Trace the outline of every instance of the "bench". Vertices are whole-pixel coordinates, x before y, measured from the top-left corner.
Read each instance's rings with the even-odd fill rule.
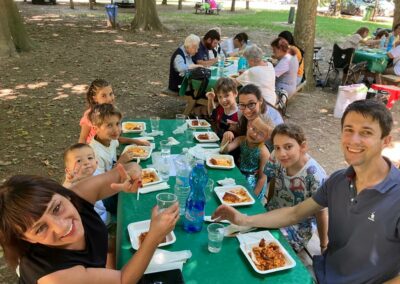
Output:
[[[382,84],[387,85],[393,84],[395,85],[399,85],[400,81],[400,76],[385,74],[387,75],[381,75]]]
[[[216,8],[211,8],[209,3],[196,2],[194,7],[196,15],[198,12],[206,14],[213,14],[216,12],[217,15],[219,15],[219,13],[222,9],[222,3],[218,3]]]

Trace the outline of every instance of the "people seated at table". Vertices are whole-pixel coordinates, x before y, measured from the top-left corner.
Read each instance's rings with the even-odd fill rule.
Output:
[[[269,62],[263,60],[263,51],[258,46],[254,44],[246,48],[243,55],[246,59],[248,63],[250,68],[245,71],[235,79],[238,84],[244,86],[248,84],[253,84],[258,86],[264,99],[271,105],[275,106],[277,99],[275,91],[275,73],[273,65]]]
[[[107,243],[107,228],[93,208],[95,202],[122,191],[129,193],[137,191],[141,182],[141,168],[136,164],[130,163],[123,166],[119,165],[107,173],[85,179],[67,189],[51,179],[32,175],[16,175],[7,180],[0,188],[0,243],[4,252],[5,259],[10,267],[19,271],[19,283],[57,283],[61,284],[78,283],[138,283],[149,263],[157,247],[173,229],[179,217],[179,210],[178,203],[160,213],[157,207],[153,208],[149,233],[135,254],[121,270],[106,269]]]
[[[218,62],[218,58],[210,58],[209,54],[210,53],[208,52],[217,47],[220,40],[220,34],[215,30],[213,29],[208,31],[200,42],[199,47],[196,54],[192,56],[193,63],[201,65],[204,66],[210,66]]]
[[[242,87],[239,91],[238,97],[239,117],[239,122],[238,126],[233,129],[233,131],[226,131],[223,136],[223,140],[231,142],[236,136],[246,135],[247,131],[247,125],[259,116],[263,117],[264,120],[269,120],[271,123],[270,133],[275,126],[280,124],[284,122],[281,115],[277,109],[267,103],[262,96],[260,89],[256,85],[252,84],[247,85]],[[269,147],[269,135],[265,140],[267,147]]]
[[[341,147],[346,161],[349,167],[333,173],[322,185],[312,197],[292,207],[281,208],[257,215],[245,215],[230,206],[222,205],[218,207],[212,215],[213,220],[227,220],[234,224],[244,226],[271,228],[280,228],[299,223],[306,218],[319,212],[327,206],[329,213],[328,246],[321,256],[314,256],[313,263],[314,270],[318,283],[398,283],[400,279],[400,239],[400,171],[386,158],[381,155],[382,150],[390,144],[393,121],[391,113],[384,104],[373,100],[361,100],[351,103],[346,109],[341,120]]]
[[[243,32],[236,34],[233,38],[229,38],[221,42],[222,51],[223,51],[226,56],[234,57],[241,56],[242,56],[247,46],[248,40],[248,35],[244,32]]]
[[[266,185],[266,176],[263,170],[265,165],[269,158],[270,153],[264,142],[269,137],[271,128],[269,121],[265,120],[259,116],[247,124],[246,135],[236,137],[233,141],[225,140],[223,139],[221,143],[221,153],[228,153],[240,148],[239,169],[246,178],[247,182],[257,198],[257,199],[261,200],[264,196]]]
[[[327,176],[325,170],[307,153],[308,147],[304,131],[301,127],[291,123],[285,123],[276,126],[272,132],[271,138],[274,149],[264,169],[269,185],[266,209],[270,211],[280,208],[294,206],[310,197],[318,190],[325,180]],[[317,225],[321,250],[326,250],[328,241],[327,235],[328,225],[328,217],[327,210],[324,209],[298,223],[281,229],[283,234],[296,252],[299,253],[306,247],[314,232]]]
[[[304,75],[304,59],[303,54],[304,56],[304,51],[299,47],[295,44],[294,38],[291,32],[289,31],[283,31],[277,36],[286,39],[289,45],[289,49],[293,51],[296,56],[299,63],[299,65],[297,75],[297,85],[298,85],[303,81]]]
[[[219,42],[216,47],[210,50],[209,51],[209,58],[211,59],[216,58],[223,53],[222,48]],[[214,27],[209,30],[214,30],[218,32],[220,36],[221,37],[222,37],[221,28],[219,27]]]
[[[239,117],[238,116],[238,107],[236,102],[237,94],[237,86],[235,82],[231,79],[226,77],[221,77],[217,82],[215,88],[215,93],[213,90],[207,93],[206,96],[208,100],[208,114],[212,120],[213,129],[220,139],[222,139],[223,135],[226,131],[231,130],[235,126],[237,126]],[[215,104],[215,97],[219,101],[217,107]]]
[[[169,73],[169,82],[168,89],[173,92],[179,92],[179,87],[182,83],[184,77],[187,72],[192,68],[196,67],[191,57],[197,53],[200,42],[200,38],[196,35],[192,34],[185,38],[184,44],[182,45],[172,54],[170,62]]]
[[[274,67],[275,73],[276,78],[275,85],[276,90],[282,89],[287,92],[289,98],[296,92],[297,78],[299,63],[293,51],[289,49],[289,45],[286,39],[279,37],[272,41],[271,45],[273,53],[273,57],[277,60],[277,62]]]
[[[85,143],[89,144],[92,140],[96,133],[95,128],[89,118],[89,114],[96,105],[103,104],[115,104],[115,96],[112,87],[110,83],[103,79],[97,79],[93,81],[88,89],[86,96],[86,100],[88,107],[85,111],[80,121],[81,130],[78,143]],[[150,145],[149,141],[134,138],[120,137],[118,139],[120,143],[125,144],[134,144],[146,146]]]
[[[393,75],[400,76],[400,45],[398,45],[390,50],[387,54],[387,55],[391,60],[392,58],[392,65],[386,69],[384,73]]]
[[[133,153],[128,151],[123,154],[117,159],[117,149],[119,145],[118,139],[121,133],[121,124],[122,114],[118,109],[111,104],[102,104],[95,106],[89,115],[90,119],[96,130],[96,135],[89,145],[93,148],[98,164],[98,173],[103,173],[109,171],[114,167],[116,163],[126,163],[133,159]],[[117,210],[117,196],[113,196],[103,201],[107,211],[115,214]]]
[[[351,48],[358,49],[360,45],[369,46],[374,46],[377,44],[379,44],[379,40],[368,39],[369,29],[366,27],[361,27],[352,35],[346,38],[345,38],[343,42],[338,44],[338,46],[342,49],[346,49]]]

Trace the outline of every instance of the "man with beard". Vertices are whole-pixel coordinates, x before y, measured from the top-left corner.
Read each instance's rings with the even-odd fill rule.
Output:
[[[327,181],[309,198],[293,207],[286,207],[253,216],[244,215],[232,207],[224,205],[219,206],[213,214],[212,219],[226,219],[237,225],[254,227],[277,228],[295,224],[327,207],[329,213],[328,246],[322,255],[314,256],[313,266],[318,283],[329,284],[362,283],[400,283],[400,171],[387,159],[382,156],[381,152],[391,141],[390,133],[393,126],[393,121],[390,111],[381,102],[370,100],[360,100],[352,103],[346,108],[341,121],[341,147],[346,161],[350,167],[334,172]]]
[[[210,59],[209,55],[209,51],[212,50],[217,47],[218,44],[220,40],[220,35],[217,30],[212,29],[207,32],[204,36],[200,43],[199,48],[197,52],[192,58],[194,63],[197,64],[205,66],[210,66],[216,63],[219,60],[216,58]]]

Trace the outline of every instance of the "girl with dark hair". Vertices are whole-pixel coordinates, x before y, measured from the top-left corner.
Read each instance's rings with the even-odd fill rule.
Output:
[[[226,56],[236,57],[237,56],[241,56],[245,50],[247,46],[248,42],[248,35],[244,32],[243,32],[236,34],[233,38],[229,38],[223,41],[222,40],[221,46],[222,50]]]
[[[289,45],[289,50],[296,56],[299,63],[299,65],[297,75],[297,85],[299,85],[303,79],[304,73],[304,51],[299,47],[295,44],[294,38],[291,32],[289,31],[283,31],[277,36],[286,39]]]
[[[18,283],[37,283],[41,284],[54,283],[136,283],[140,279],[148,265],[157,246],[174,227],[179,217],[178,203],[158,214],[157,207],[153,208],[149,233],[137,252],[121,271],[114,270],[105,268],[107,252],[107,231],[105,225],[93,208],[95,202],[118,192],[136,192],[141,183],[141,169],[135,164],[131,163],[124,166],[119,165],[114,169],[102,175],[91,177],[80,182],[68,190],[51,179],[34,176],[21,175],[12,177],[0,187],[0,243],[3,249],[8,264],[12,267],[18,267],[20,279]]]

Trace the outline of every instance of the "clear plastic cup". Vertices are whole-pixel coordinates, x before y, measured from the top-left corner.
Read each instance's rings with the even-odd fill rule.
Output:
[[[150,118],[150,121],[152,132],[155,132],[159,130],[160,117],[156,116],[154,116]]]
[[[174,190],[174,192],[177,197],[179,204],[180,215],[184,215],[185,211],[186,203],[186,201],[190,192],[190,186],[175,185]]]
[[[217,253],[221,251],[224,235],[224,225],[223,225],[219,223],[213,223],[208,225],[207,229],[208,233],[208,250],[213,253]]]
[[[175,194],[171,193],[167,193],[163,192],[156,195],[156,197],[159,213],[160,213],[171,206],[176,202],[177,202],[177,197]]]
[[[170,156],[171,152],[171,145],[170,145],[168,140],[164,140],[160,141],[161,156]]]

